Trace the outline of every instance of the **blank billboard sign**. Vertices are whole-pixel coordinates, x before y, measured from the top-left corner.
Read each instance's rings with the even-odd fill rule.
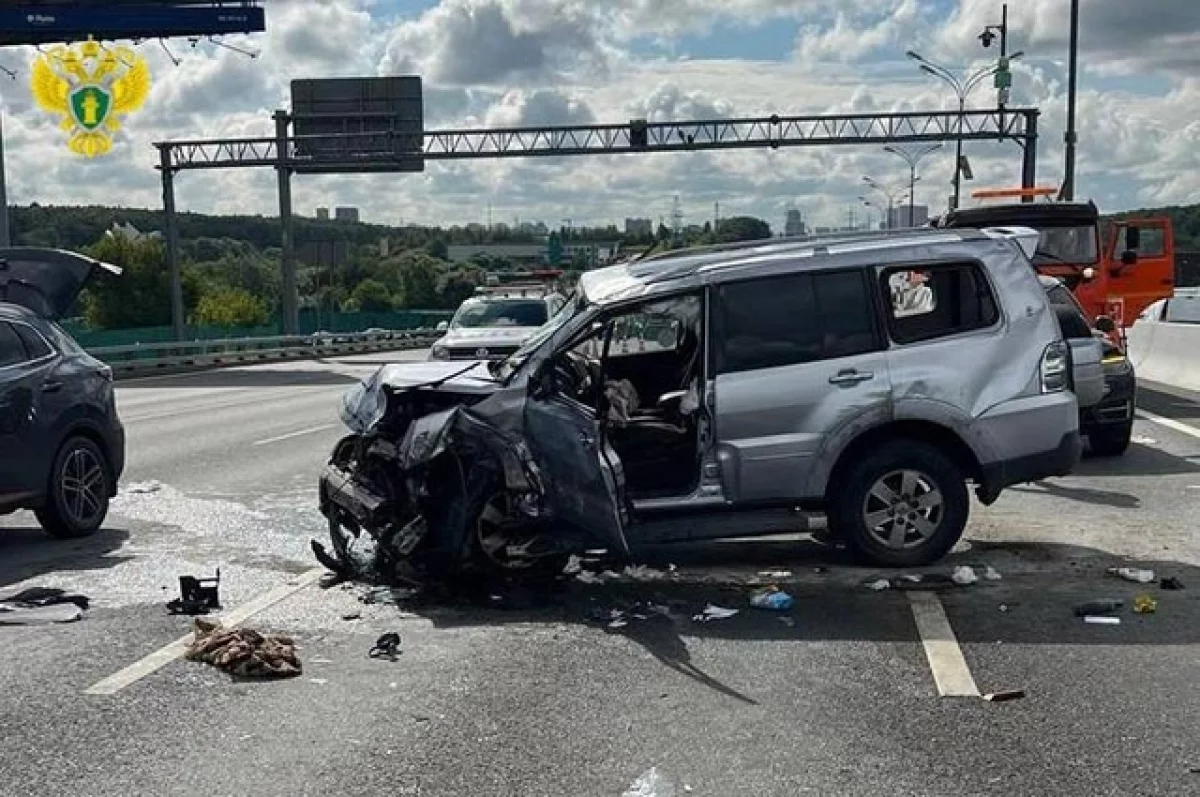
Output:
[[[295,159],[302,162],[295,169],[301,172],[414,172],[423,170],[424,162],[422,155],[424,139],[422,86],[420,77],[311,79],[294,80],[291,85],[293,134],[296,138]]]

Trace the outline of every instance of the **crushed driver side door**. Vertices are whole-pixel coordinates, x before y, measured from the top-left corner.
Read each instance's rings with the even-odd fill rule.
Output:
[[[595,410],[553,389],[546,395],[531,395],[525,403],[524,418],[526,439],[546,483],[546,500],[555,515],[555,519],[595,539],[597,544],[622,555],[630,552],[624,533],[625,515],[623,495],[624,480],[619,458],[606,440]]]

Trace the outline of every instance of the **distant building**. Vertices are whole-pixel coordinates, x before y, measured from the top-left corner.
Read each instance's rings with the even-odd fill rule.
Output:
[[[330,216],[330,212],[328,207],[317,207],[316,210],[316,218],[319,220],[329,220]]]
[[[654,231],[652,219],[642,218],[625,218],[625,234],[632,236],[651,236]]]
[[[620,248],[620,242],[568,242],[564,247],[564,251],[567,258],[573,260],[579,254],[584,255],[591,266],[607,264],[615,258]]]
[[[892,229],[903,228],[911,226],[918,227],[925,225],[929,219],[929,209],[927,205],[916,205],[912,206],[913,216],[912,222],[910,226],[909,213],[910,209],[908,204],[894,206],[889,210],[887,226]]]
[[[360,218],[359,213],[359,209],[355,207],[337,207],[335,210],[335,220],[345,222],[359,222]]]
[[[786,215],[784,235],[789,237],[798,236],[802,236],[806,234],[806,230],[801,211],[797,209],[788,209]]]
[[[544,236],[549,234],[549,230],[543,222],[521,222],[515,228],[517,232],[524,234],[528,234]]]

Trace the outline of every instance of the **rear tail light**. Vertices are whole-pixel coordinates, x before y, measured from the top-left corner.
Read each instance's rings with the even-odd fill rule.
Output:
[[[1040,370],[1041,389],[1043,393],[1051,393],[1060,392],[1067,389],[1069,385],[1069,351],[1066,343],[1060,340],[1050,344],[1044,350],[1041,361]]]

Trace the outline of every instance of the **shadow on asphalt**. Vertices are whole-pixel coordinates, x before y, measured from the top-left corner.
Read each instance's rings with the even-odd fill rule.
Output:
[[[1200,422],[1200,396],[1182,390],[1160,385],[1147,386],[1144,382],[1139,382],[1137,400],[1138,407],[1162,416],[1184,422]]]
[[[1200,465],[1190,456],[1185,457],[1175,455],[1154,447],[1135,443],[1131,444],[1124,455],[1116,457],[1085,456],[1077,465],[1071,476],[1109,476],[1172,475],[1200,472]],[[1197,441],[1196,454],[1200,456],[1200,441]]]
[[[1108,507],[1127,509],[1135,509],[1141,507],[1141,500],[1134,495],[1113,491],[1064,485],[1056,482],[1036,482],[1034,486],[1011,486],[1009,490],[1021,493],[1046,494],[1054,497]]]
[[[711,678],[693,663],[686,639],[756,640],[802,643],[853,641],[912,644],[919,642],[906,591],[894,588],[872,592],[863,583],[908,572],[949,575],[958,565],[972,565],[982,580],[972,586],[942,585],[937,588],[960,642],[1029,645],[1176,645],[1200,643],[1200,568],[1168,559],[1131,562],[1095,548],[1055,543],[968,542],[936,566],[908,571],[889,571],[853,566],[844,551],[812,542],[790,540],[700,544],[639,550],[635,561],[655,569],[650,579],[625,577],[594,585],[570,577],[537,588],[476,583],[451,597],[426,595],[398,601],[398,606],[444,628],[522,624],[578,624],[628,638],[661,663],[721,693],[745,702],[754,701],[739,689]],[[1074,614],[1074,607],[1089,600],[1123,600],[1118,627],[1087,624]],[[1175,577],[1187,587],[1181,591],[1164,590],[1157,584],[1134,584],[1105,573],[1117,565],[1153,569],[1158,577]],[[776,584],[796,598],[794,608],[780,612],[751,608],[748,602],[753,591],[767,584]],[[693,619],[708,604],[740,610],[733,618],[699,623]],[[1133,598],[1148,593],[1159,601],[1156,614],[1133,614]],[[985,564],[1002,573],[999,582],[982,579]],[[761,574],[777,570],[789,571],[785,577]]]
[[[268,367],[254,368],[243,367],[250,364],[239,364],[242,366],[204,371],[159,378],[151,377],[117,382],[118,390],[154,388],[181,388],[185,389],[206,388],[301,387],[305,386],[352,385],[358,382],[357,378],[326,370],[284,369]]]
[[[100,570],[113,567],[130,560],[130,556],[115,554],[131,536],[125,529],[103,528],[90,537],[71,540],[59,540],[50,537],[36,525],[15,527],[0,527],[0,587],[60,571]]]

